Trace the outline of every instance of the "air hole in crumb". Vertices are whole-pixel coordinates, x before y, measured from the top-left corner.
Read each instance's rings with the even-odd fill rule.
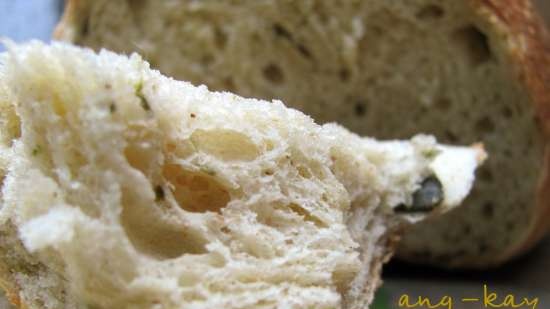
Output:
[[[488,61],[492,58],[492,54],[487,36],[475,26],[471,25],[457,30],[452,34],[452,39],[464,53],[467,60],[471,65],[476,66],[484,63]]]
[[[151,257],[161,260],[176,258],[186,254],[203,254],[207,252],[206,247],[208,240],[204,238],[201,232],[184,225],[175,223],[167,219],[164,208],[156,207],[149,201],[144,200],[142,196],[136,193],[137,189],[131,188],[123,188],[121,201],[123,206],[120,217],[121,223],[130,241],[136,250]],[[160,198],[164,199],[165,190],[160,186],[155,186],[154,191],[157,200]]]
[[[295,45],[300,54],[306,58],[311,59],[312,57],[312,55],[309,49],[302,44],[298,43],[295,44]]]
[[[139,251],[147,255],[161,260],[177,258],[185,254],[203,254],[207,252],[205,247],[208,242],[199,232],[191,230],[184,226],[178,226],[166,223],[156,219],[152,219],[154,213],[147,211],[136,211],[134,201],[123,201],[124,206],[121,216],[121,223],[132,245]]]
[[[162,173],[166,180],[171,184],[170,188],[174,197],[182,209],[192,212],[221,212],[221,209],[225,207],[230,200],[230,196],[225,187],[218,182],[214,176],[206,172],[197,172],[187,170],[176,164],[168,164],[163,167]]]
[[[232,161],[252,161],[260,155],[260,152],[258,148],[250,138],[244,134],[236,131],[224,129],[205,130],[199,129],[192,133],[190,140],[197,151],[208,154],[223,160]]]
[[[350,71],[346,68],[341,68],[339,72],[339,76],[341,81],[343,82],[347,82],[349,80],[350,76]]]
[[[295,40],[291,33],[281,25],[277,23],[276,22],[273,26],[273,30],[276,36],[280,37],[290,42],[298,51],[303,56],[308,59],[312,58],[312,55],[309,49],[302,44]]]
[[[289,31],[287,30],[281,25],[277,23],[276,23],[274,24],[273,25],[273,30],[276,36],[278,36],[284,38],[288,40],[293,40],[293,38]]]
[[[200,62],[205,66],[207,66],[214,62],[214,57],[210,54],[205,54],[200,58]]]
[[[284,81],[284,75],[282,71],[278,65],[274,64],[270,64],[263,68],[263,74],[265,78],[265,79],[274,84],[278,85],[283,83]]]
[[[155,195],[155,200],[158,201],[164,201],[165,197],[164,188],[160,185],[156,185],[154,189]]]
[[[512,109],[508,106],[504,106],[501,111],[502,116],[508,119],[512,118],[513,114],[513,113]]]
[[[222,50],[226,47],[227,43],[227,36],[225,32],[221,29],[219,28],[215,28],[214,31],[214,40],[215,44],[218,49]]]
[[[326,224],[318,218],[311,214],[308,210],[297,204],[293,203],[292,203],[288,205],[288,206],[291,211],[300,216],[306,221],[311,222],[315,225],[319,227],[326,227]]]
[[[172,142],[168,142],[166,143],[164,148],[166,152],[174,152],[177,148],[176,144],[175,144]]]
[[[485,116],[477,121],[475,124],[475,128],[478,133],[490,133],[494,132],[495,128],[495,126],[492,120],[487,116]]]
[[[494,213],[494,207],[492,203],[491,202],[487,202],[482,206],[482,210],[483,216],[487,219],[489,219],[493,217]]]
[[[305,167],[300,165],[296,167],[298,172],[301,177],[308,179],[312,177],[312,175],[309,170]]]
[[[354,106],[354,111],[355,115],[360,117],[365,115],[366,113],[366,106],[364,102],[356,102]]]
[[[452,105],[452,103],[450,99],[446,98],[440,98],[435,101],[435,107],[438,109],[442,111],[448,111]]]
[[[130,143],[124,151],[125,156],[129,164],[134,168],[142,172],[145,176],[149,176],[151,173],[154,165],[156,161],[156,153],[153,148],[145,146],[141,144],[136,142],[137,143]]]
[[[438,19],[444,16],[445,14],[444,10],[439,6],[435,5],[428,5],[417,12],[416,16],[418,19],[429,20],[433,20]]]

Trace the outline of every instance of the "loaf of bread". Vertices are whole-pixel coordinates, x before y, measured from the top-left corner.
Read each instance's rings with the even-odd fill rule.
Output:
[[[8,52],[0,56],[0,170],[2,177],[0,213],[0,284],[17,307],[30,309],[85,308],[367,308],[378,284],[381,265],[391,253],[398,231],[404,224],[445,212],[460,203],[471,189],[475,169],[486,156],[480,146],[465,148],[437,145],[433,136],[419,135],[409,141],[380,141],[360,137],[335,124],[316,125],[311,118],[276,101],[269,102],[238,97],[166,78],[135,54],[127,58],[104,50],[99,53],[60,43],[49,46],[39,42],[19,46],[8,43]]]
[[[389,1],[385,0],[301,1],[274,0],[258,1],[195,1],[185,0],[163,1],[143,0],[139,1],[73,0],[68,2],[64,17],[56,32],[57,38],[98,49],[104,47],[121,52],[139,51],[155,67],[165,74],[220,90],[229,90],[241,95],[268,99],[277,98],[308,114],[320,123],[336,121],[357,133],[386,138],[408,138],[419,132],[431,132],[442,142],[467,144],[480,140],[484,142],[491,157],[479,173],[479,180],[465,207],[422,225],[418,225],[406,235],[400,247],[399,256],[410,261],[453,267],[485,267],[499,265],[533,246],[546,232],[550,215],[550,158],[547,146],[550,129],[550,70],[550,47],[545,30],[533,11],[529,0],[440,0]]]

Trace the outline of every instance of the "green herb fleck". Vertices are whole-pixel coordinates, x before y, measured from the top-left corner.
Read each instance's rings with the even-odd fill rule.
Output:
[[[115,113],[117,109],[117,107],[115,103],[111,103],[109,106],[109,110],[111,114]]]
[[[39,145],[35,146],[32,150],[32,156],[37,156],[41,151],[41,147],[42,146]]]
[[[432,159],[436,157],[440,152],[440,151],[434,148],[430,148],[430,149],[423,150],[422,153],[423,156],[428,159]]]
[[[143,89],[143,81],[140,81],[135,87],[135,95],[140,99],[140,103],[142,108],[147,111],[150,111],[151,109],[149,104],[142,91]]]

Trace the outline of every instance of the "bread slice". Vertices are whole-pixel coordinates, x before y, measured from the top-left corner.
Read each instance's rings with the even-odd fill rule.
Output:
[[[268,99],[279,98],[291,106],[305,112],[321,123],[336,121],[355,132],[385,138],[408,138],[418,132],[432,132],[443,142],[468,144],[482,139],[492,157],[480,172],[480,180],[463,208],[414,228],[401,243],[399,255],[406,260],[443,266],[468,268],[496,266],[532,247],[548,230],[547,219],[550,215],[550,157],[547,146],[550,114],[550,71],[541,69],[550,66],[550,49],[547,34],[528,0],[507,1],[491,0],[427,0],[393,1],[382,0],[302,1],[271,0],[261,1],[105,1],[69,0],[65,14],[55,33],[57,38],[98,49],[104,47],[121,52],[140,51],[154,67],[171,76],[207,85],[212,89],[232,91],[242,95]]]
[[[8,44],[8,53],[1,56],[0,75],[1,172],[3,176],[0,215],[0,284],[18,307],[31,308],[367,308],[378,283],[381,264],[389,257],[401,226],[447,210],[459,204],[471,189],[475,169],[486,155],[480,147],[465,148],[437,145],[433,136],[419,135],[409,141],[379,141],[360,137],[335,124],[319,126],[301,112],[287,108],[279,101],[270,102],[244,98],[228,93],[219,93],[164,77],[135,54],[128,57],[105,51],[98,53],[57,42],[50,46],[34,42],[19,46]]]

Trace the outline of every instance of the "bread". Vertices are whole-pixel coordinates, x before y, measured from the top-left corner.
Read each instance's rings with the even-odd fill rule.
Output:
[[[287,108],[279,101],[270,102],[244,98],[228,93],[217,93],[164,77],[136,54],[126,58],[104,50],[99,53],[59,43],[49,46],[35,41],[26,45],[8,44],[8,53],[0,56],[0,164],[3,177],[0,213],[0,283],[16,306],[27,308],[367,308],[378,283],[381,264],[388,258],[401,226],[446,211],[459,204],[471,189],[475,168],[486,156],[479,145],[468,148],[437,145],[433,136],[419,135],[409,141],[379,141],[360,137],[335,124],[319,126],[301,112]]]
[[[537,0],[533,3],[535,3],[535,6],[538,10],[543,18],[546,22],[547,26],[550,22],[550,3],[544,0]]]
[[[380,0],[304,1],[271,0],[263,1],[100,1],[73,0],[68,2],[64,16],[55,33],[56,38],[95,48],[105,47],[120,52],[138,51],[163,73],[220,90],[229,90],[241,95],[268,99],[277,98],[308,114],[320,123],[336,121],[357,133],[386,138],[408,138],[420,131],[433,133],[442,142],[468,144],[482,139],[491,157],[480,171],[479,180],[465,207],[417,226],[407,233],[399,249],[399,256],[408,261],[455,268],[483,268],[499,265],[531,248],[547,232],[550,213],[550,159],[547,144],[550,128],[550,72],[541,68],[550,66],[548,35],[527,0],[502,1],[494,0],[427,0],[393,1]]]
[[[0,309],[12,309],[12,308],[11,304],[10,304],[5,296],[1,290],[0,292]]]

